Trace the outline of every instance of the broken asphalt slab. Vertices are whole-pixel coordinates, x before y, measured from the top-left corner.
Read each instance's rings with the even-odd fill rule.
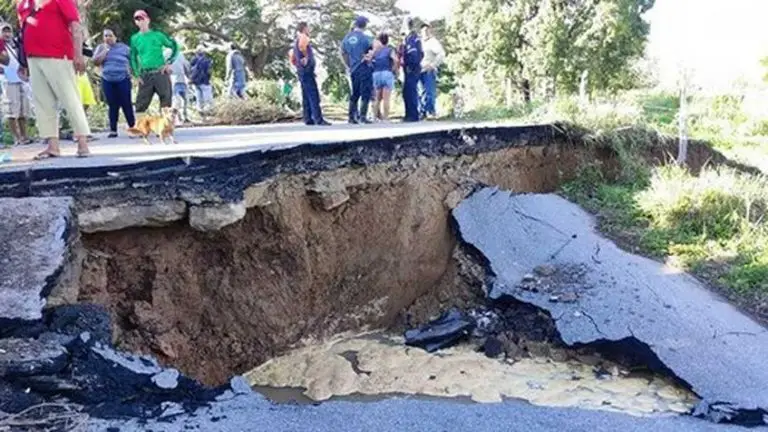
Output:
[[[58,277],[65,267],[69,253],[70,236],[74,231],[74,199],[63,197],[51,198],[0,199],[0,283],[0,328],[14,320],[37,320],[41,318],[46,298],[56,284]]]
[[[768,368],[764,365],[768,354],[768,335],[765,328],[708,290],[691,276],[668,268],[657,262],[625,252],[597,233],[593,217],[576,205],[556,195],[515,194],[494,188],[483,188],[464,200],[453,212],[462,240],[482,254],[492,275],[490,298],[499,300],[507,296],[536,306],[550,313],[564,342],[570,345],[629,341],[648,348],[664,367],[691,387],[704,401],[699,414],[719,421],[718,415],[732,415],[731,421],[747,424],[764,424],[768,401]],[[536,266],[550,265],[558,269],[579,269],[572,281],[561,281],[562,288],[571,297],[568,302],[557,301],[547,289],[537,290],[527,286]]]

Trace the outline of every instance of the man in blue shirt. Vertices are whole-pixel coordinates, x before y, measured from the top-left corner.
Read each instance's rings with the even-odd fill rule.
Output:
[[[204,47],[201,45],[197,47],[197,51],[195,56],[190,63],[191,69],[191,80],[196,88],[197,109],[202,115],[213,101],[212,87],[210,82],[211,76],[212,62],[210,58],[205,54]]]
[[[364,30],[368,22],[366,17],[360,16],[355,19],[355,28],[344,37],[341,47],[341,55],[351,79],[351,91],[348,116],[351,124],[371,122],[366,118],[373,90],[372,45],[372,38],[365,34]],[[362,105],[358,106],[360,101]]]
[[[407,35],[401,48],[401,63],[403,66],[404,72],[403,95],[405,107],[404,122],[419,122],[419,103],[418,86],[420,79],[421,69],[421,65],[424,55],[421,41],[415,27],[415,23],[413,19],[409,17],[407,24],[410,33]]]

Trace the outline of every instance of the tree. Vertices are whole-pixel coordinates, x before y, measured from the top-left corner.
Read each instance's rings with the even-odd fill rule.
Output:
[[[182,9],[182,2],[171,0],[92,0],[88,12],[88,20],[89,32],[93,35],[99,35],[105,27],[111,28],[119,34],[124,41],[128,41],[131,35],[138,30],[133,20],[133,15],[136,10],[141,9],[145,10],[151,18],[153,28],[169,31],[169,23],[173,21]]]
[[[236,45],[243,55],[250,70],[255,76],[279,76],[285,73],[287,66],[286,53],[290,45],[290,33],[288,28],[281,25],[280,19],[285,17],[283,5],[280,1],[268,3],[255,0],[234,0],[225,2],[220,0],[184,0],[184,11],[173,29],[183,35],[185,40],[193,44],[204,42],[224,48],[232,44]]]
[[[532,91],[551,96],[558,92],[573,93],[577,91],[583,74],[587,71],[589,90],[618,90],[633,86],[635,78],[633,63],[643,55],[649,31],[649,25],[642,16],[653,6],[655,0],[460,0],[449,22],[448,35],[453,47],[451,62],[461,74],[487,70],[514,85],[528,102]]]

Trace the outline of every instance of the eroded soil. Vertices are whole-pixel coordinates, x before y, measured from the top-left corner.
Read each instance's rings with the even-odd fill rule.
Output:
[[[511,148],[479,155],[454,158],[401,160],[397,163],[304,176],[282,177],[258,186],[261,196],[242,220],[216,233],[200,233],[181,223],[169,227],[132,229],[83,236],[85,257],[81,281],[80,300],[106,305],[116,318],[115,338],[120,347],[153,355],[208,384],[218,384],[296,346],[304,338],[325,337],[348,330],[388,327],[423,321],[451,305],[471,303],[482,297],[482,288],[468,276],[467,264],[455,259],[457,245],[448,213],[470,190],[474,182],[497,185],[519,192],[552,192],[563,181],[573,177],[579,164],[597,157],[589,149],[553,145],[544,147]]]

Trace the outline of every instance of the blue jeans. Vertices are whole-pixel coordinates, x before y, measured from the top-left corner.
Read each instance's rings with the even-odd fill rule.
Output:
[[[435,115],[436,113],[437,80],[437,72],[436,70],[421,72],[420,80],[422,85],[421,104],[420,112],[423,116],[428,114]]]
[[[418,91],[418,86],[420,78],[420,74],[415,72],[406,72],[403,85],[403,96],[405,107],[405,113],[404,122],[419,122],[419,117],[418,106],[419,102]]]
[[[117,132],[117,125],[120,110],[122,110],[129,128],[135,126],[135,119],[131,93],[132,86],[130,78],[127,78],[121,81],[113,82],[102,80],[102,88],[107,104],[108,104],[110,129],[111,132]]]
[[[314,72],[299,73],[299,79],[301,87],[302,96],[303,118],[305,124],[309,125],[322,123],[324,121],[320,105],[320,97],[315,75]]]
[[[183,119],[185,121],[189,120],[187,109],[189,97],[188,94],[188,85],[182,82],[177,82],[179,83],[175,83],[173,89],[174,101],[180,103],[181,107],[175,107],[181,110]]]
[[[356,69],[351,75],[352,86],[350,98],[348,117],[350,122],[354,122],[366,119],[369,105],[373,92],[373,76],[371,68],[364,64]]]

